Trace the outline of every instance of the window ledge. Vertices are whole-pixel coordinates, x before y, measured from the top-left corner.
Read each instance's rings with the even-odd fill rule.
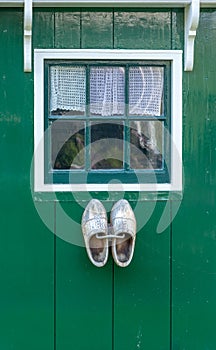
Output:
[[[78,192],[75,194],[71,192],[55,192],[57,193],[49,192],[46,193],[42,192],[33,193],[32,197],[35,202],[70,202],[87,203],[92,198],[97,198],[103,201],[110,202],[115,202],[122,197],[122,192],[101,192],[95,191],[90,193],[88,192]],[[123,197],[131,202],[137,202],[139,199],[139,202],[160,201],[181,201],[183,197],[183,191],[174,191],[170,192],[166,191],[160,192],[145,192],[125,192]]]

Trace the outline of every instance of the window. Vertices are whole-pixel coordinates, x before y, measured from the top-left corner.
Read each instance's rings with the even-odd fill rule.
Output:
[[[110,182],[119,182],[111,186],[115,190],[123,189],[128,190],[141,189],[151,191],[181,189],[181,51],[103,50],[35,50],[35,190],[44,191],[97,190],[107,190]]]

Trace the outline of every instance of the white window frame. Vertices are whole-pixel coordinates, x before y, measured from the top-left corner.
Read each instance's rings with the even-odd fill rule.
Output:
[[[99,191],[146,191],[151,192],[178,191],[182,191],[182,50],[122,50],[68,49],[35,49],[34,52],[34,192],[54,192]],[[44,62],[46,59],[53,60],[67,59],[84,60],[88,59],[95,60],[152,60],[167,60],[171,62],[171,133],[172,137],[171,144],[171,183],[166,183],[118,184],[120,183],[112,184],[45,184],[44,165],[44,156],[45,152],[44,137]]]

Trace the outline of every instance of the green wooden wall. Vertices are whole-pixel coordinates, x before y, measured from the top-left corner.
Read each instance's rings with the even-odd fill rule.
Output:
[[[216,48],[216,10],[202,10],[195,46],[195,64],[193,72],[183,73],[183,135],[184,187],[183,200],[176,218],[162,234],[158,235],[155,231],[167,201],[161,199],[155,203],[141,196],[137,218],[138,226],[142,228],[138,232],[134,260],[128,268],[122,269],[115,266],[111,258],[105,268],[97,269],[88,260],[84,248],[70,244],[58,236],[64,237],[63,211],[71,218],[71,236],[81,237],[80,220],[87,201],[62,195],[55,201],[50,197],[32,198],[30,187],[30,170],[33,153],[33,73],[23,73],[23,9],[0,9],[0,140],[1,158],[0,173],[1,213],[0,266],[1,270],[0,301],[0,350],[63,350],[76,349],[131,350],[136,349],[159,350],[216,350],[215,325],[216,303],[216,205],[215,201],[216,179],[216,66],[215,62]],[[147,49],[183,49],[184,18],[183,10],[101,9],[40,9],[36,8],[33,17],[33,48],[106,48]],[[114,195],[93,193],[92,195],[102,200],[109,212],[114,202],[121,197],[120,192]],[[39,211],[49,218],[50,230],[42,222],[35,208],[35,203]],[[169,200],[168,212],[171,221],[177,201]],[[142,220],[156,203],[154,211],[146,225],[142,227]],[[134,208],[137,204],[138,193],[126,195]]]

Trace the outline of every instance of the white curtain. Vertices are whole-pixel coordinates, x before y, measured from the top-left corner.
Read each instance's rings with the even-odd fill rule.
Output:
[[[50,69],[50,108],[51,112],[58,110],[70,110],[74,111],[85,112],[86,104],[86,74],[85,67],[79,66],[52,66]]]
[[[125,77],[124,68],[118,67],[92,67],[90,75],[90,113],[103,116],[124,115],[125,107]]]
[[[102,66],[100,67],[91,67],[90,72],[90,113],[94,115],[106,116],[125,115],[125,68],[121,67],[108,67]],[[129,114],[136,116],[157,116],[161,115],[163,88],[163,67],[134,66],[129,68]],[[86,106],[86,68],[82,66],[52,66],[50,69],[50,112],[58,110],[70,110],[74,111],[85,112]]]
[[[129,70],[129,115],[137,115],[158,116],[162,114],[161,108],[162,106],[163,82],[163,67],[131,67]]]

